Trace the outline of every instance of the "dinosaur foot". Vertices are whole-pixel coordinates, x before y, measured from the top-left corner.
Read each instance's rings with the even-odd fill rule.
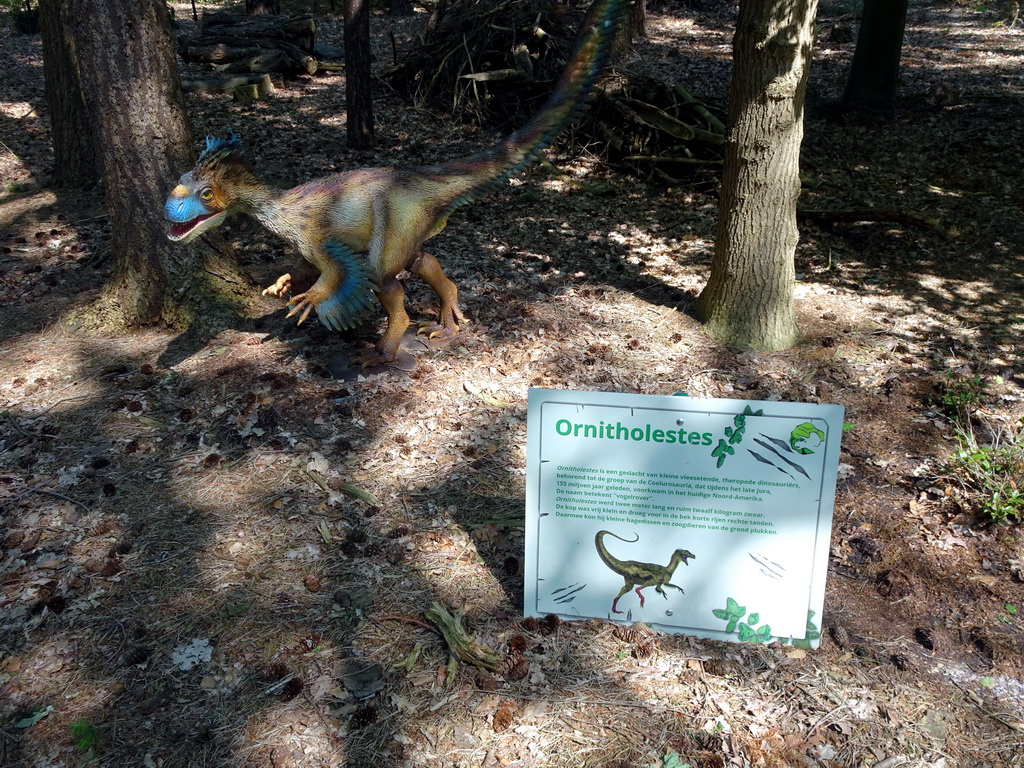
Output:
[[[410,372],[416,369],[417,362],[414,356],[404,349],[399,349],[392,361],[374,351],[360,359],[362,375],[367,376],[383,373],[399,371],[404,372]]]
[[[418,324],[416,331],[416,335],[419,341],[431,350],[439,350],[447,348],[460,337],[459,332],[440,323],[429,321],[425,321]]]
[[[387,361],[374,350],[369,351],[368,354],[355,356],[342,352],[335,355],[326,361],[325,366],[330,374],[336,379],[344,381],[354,381],[361,377],[368,377],[382,374],[396,376],[402,375],[413,370],[418,366],[416,360],[409,352],[400,349],[396,355],[395,360]]]
[[[402,337],[394,360],[389,360],[375,348],[353,358],[342,352],[332,358],[325,364],[330,373],[336,378],[348,381],[354,380],[361,376],[370,376],[385,373],[396,374],[410,372],[417,368],[416,354],[442,349],[449,345],[453,339],[432,339],[409,328]]]

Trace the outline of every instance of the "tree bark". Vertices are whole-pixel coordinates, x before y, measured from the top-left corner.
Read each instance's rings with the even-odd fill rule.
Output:
[[[374,130],[372,105],[369,0],[344,0],[344,40],[346,71],[347,131],[347,146],[353,149],[366,150],[374,147]]]
[[[414,9],[411,0],[387,0],[387,16],[400,17],[414,15]]]
[[[181,327],[218,314],[235,314],[249,283],[232,261],[208,245],[182,247],[167,240],[163,211],[164,200],[179,172],[191,166],[194,155],[191,129],[184,107],[167,8],[165,0],[66,0],[69,23],[87,106],[87,114],[99,152],[112,230],[113,271],[93,316],[81,318],[84,324],[121,328],[158,323]]]
[[[803,132],[803,106],[811,54],[813,26],[818,0],[742,0],[733,44],[734,60],[729,112],[730,131],[725,146],[722,197],[710,281],[697,299],[697,311],[709,336],[730,346],[768,351],[787,348],[799,340],[793,293],[795,277],[794,255],[798,238],[796,208],[800,189],[799,153]]]
[[[99,182],[101,172],[96,151],[92,143],[92,131],[87,118],[86,107],[79,71],[72,55],[73,47],[68,27],[67,6],[62,0],[41,0],[39,7],[40,29],[44,61],[45,95],[50,121],[50,137],[54,155],[54,172],[50,184],[56,188],[86,188]]]
[[[850,109],[890,109],[895,105],[897,90],[900,60],[908,8],[908,0],[865,0],[857,43],[843,99],[844,106]]]

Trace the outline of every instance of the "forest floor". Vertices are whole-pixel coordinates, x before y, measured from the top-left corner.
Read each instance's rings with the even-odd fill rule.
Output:
[[[536,170],[457,214],[430,246],[455,281],[470,322],[457,345],[418,352],[415,371],[346,381],[331,377],[329,362],[374,340],[378,323],[345,335],[285,319],[282,303],[263,298],[250,317],[205,338],[154,328],[123,336],[72,332],[66,319],[96,299],[109,269],[108,226],[100,197],[51,191],[39,36],[14,34],[0,13],[0,519],[0,765],[20,768],[56,766],[606,766],[1018,766],[1024,763],[1024,539],[1019,521],[989,526],[946,465],[956,449],[955,422],[1020,454],[1024,393],[1024,245],[1024,32],[990,8],[912,1],[898,110],[866,121],[834,111],[854,45],[837,4],[823,3],[806,119],[801,206],[826,211],[867,208],[924,215],[937,222],[802,223],[796,291],[803,344],[775,355],[735,351],[706,339],[689,309],[708,275],[718,203],[712,186],[662,186],[620,174],[565,142],[547,154],[561,175]],[[640,631],[602,620],[530,622],[522,619],[526,401],[530,387],[842,404],[846,419],[820,648],[722,643]],[[421,164],[464,155],[494,141],[496,133],[411,107],[382,87],[376,97],[378,150],[359,154],[345,149],[342,74],[292,80],[249,107],[212,95],[188,97],[198,135],[238,133],[261,172],[294,183],[358,165]],[[701,12],[668,6],[650,12],[650,35],[617,65],[669,78],[717,104],[727,101],[732,12]],[[448,650],[423,613],[435,601],[460,610],[470,635],[508,659],[497,674],[449,664]],[[258,284],[268,284],[293,263],[293,254],[259,228],[239,220],[227,235]],[[411,19],[372,18],[380,68],[423,25],[423,13]],[[433,296],[412,280],[408,299],[413,318],[430,318]],[[340,44],[340,23],[324,14],[319,39]]]

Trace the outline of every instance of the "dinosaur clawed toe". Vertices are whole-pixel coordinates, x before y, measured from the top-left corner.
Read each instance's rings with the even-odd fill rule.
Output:
[[[285,273],[278,278],[273,284],[263,289],[262,294],[272,296],[283,299],[291,293],[292,281],[292,275],[289,273]]]
[[[417,324],[417,336],[422,337],[433,344],[429,345],[433,348],[443,348],[452,342],[458,335],[458,327],[453,328],[437,322],[431,321],[425,321]]]
[[[308,317],[310,313],[314,308],[315,303],[313,299],[308,297],[309,291],[293,298],[288,304],[289,310],[285,318],[289,318],[301,312],[296,325],[301,325]]]

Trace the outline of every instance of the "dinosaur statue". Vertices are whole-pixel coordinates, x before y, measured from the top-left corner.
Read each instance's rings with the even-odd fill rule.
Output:
[[[457,306],[457,289],[433,256],[420,250],[424,242],[441,231],[453,210],[479,197],[527,166],[584,109],[629,0],[595,0],[584,18],[567,65],[547,102],[523,127],[495,145],[465,159],[419,168],[372,168],[342,172],[279,192],[263,184],[242,156],[240,140],[232,134],[228,139],[209,139],[193,170],[183,175],[165,203],[169,239],[185,243],[218,226],[234,213],[247,213],[292,244],[320,273],[310,289],[290,297],[288,317],[298,314],[300,325],[314,308],[323,325],[339,330],[357,326],[372,309],[374,294],[387,314],[387,326],[373,353],[362,362],[365,369],[394,362],[410,319],[405,309],[404,288],[396,276],[405,269],[427,282],[441,301],[438,322],[422,324],[418,331],[441,341],[454,337],[465,318]],[[283,298],[291,292],[292,275],[284,274],[263,293]]]
[[[641,592],[642,588],[654,586],[656,591],[668,600],[664,587],[673,587],[683,593],[683,589],[669,582],[680,562],[688,565],[688,559],[695,559],[695,555],[686,549],[676,549],[666,567],[650,563],[618,560],[609,553],[603,541],[604,535],[610,535],[622,541],[633,543],[639,540],[639,536],[632,540],[625,539],[609,531],[601,530],[595,535],[595,543],[600,557],[611,570],[624,577],[625,583],[612,602],[612,613],[624,613],[617,609],[617,602],[626,592],[635,587],[635,591],[640,600],[640,607],[643,608],[645,599]]]

